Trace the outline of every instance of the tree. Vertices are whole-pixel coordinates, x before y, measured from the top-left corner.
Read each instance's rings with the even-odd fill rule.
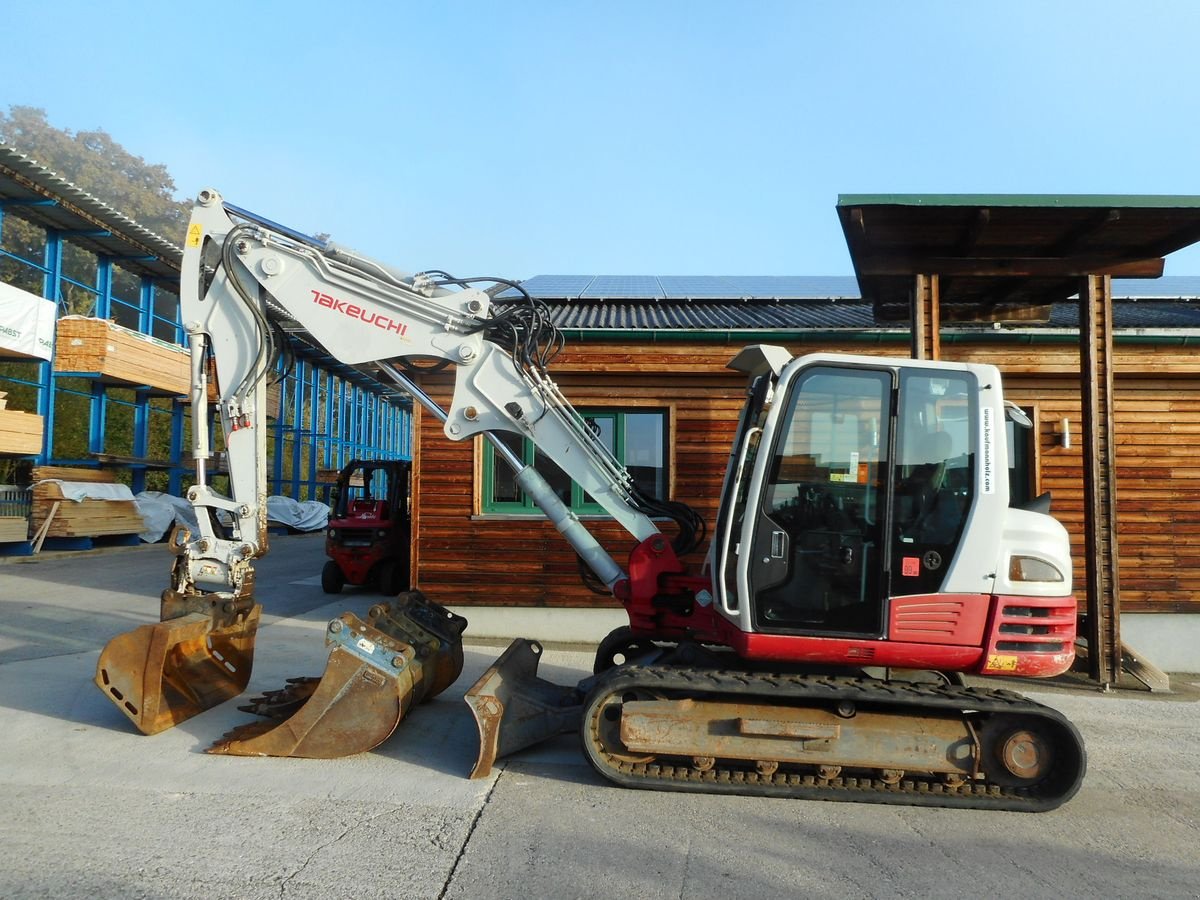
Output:
[[[45,110],[32,106],[10,105],[8,113],[0,112],[0,141],[27,156],[146,228],[177,244],[181,242],[190,213],[191,204],[174,200],[176,186],[165,165],[149,163],[126,150],[102,129],[74,131],[56,128],[49,124]]]
[[[6,113],[0,109],[0,142],[23,154],[168,241],[180,245],[190,213],[190,204],[174,201],[175,184],[164,165],[151,164],[127,151],[104,130],[74,131],[50,126],[44,109],[12,104]],[[0,280],[41,295],[44,279],[39,267],[45,260],[47,242],[44,229],[20,218],[18,211],[3,218],[0,246],[9,255],[0,255]],[[87,386],[58,378],[55,400],[55,456],[85,457],[91,410]],[[56,285],[60,314],[94,315],[96,293],[97,277],[97,256],[72,242],[62,248],[62,272],[79,285],[62,279]],[[9,391],[12,409],[36,409],[38,373],[36,362],[0,362],[0,389]],[[109,402],[117,431],[131,435],[132,421],[130,407]],[[16,481],[20,465],[9,460],[0,460],[0,483]],[[137,298],[136,288],[127,292],[127,299]],[[64,387],[74,387],[78,393],[65,393]],[[113,278],[123,277],[118,267]]]

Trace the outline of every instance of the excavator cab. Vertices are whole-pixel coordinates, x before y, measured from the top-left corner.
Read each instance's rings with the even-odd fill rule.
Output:
[[[975,494],[974,483],[977,379],[969,372],[875,369],[827,364],[808,367],[794,379],[785,407],[773,423],[773,444],[756,495],[761,498],[752,511],[752,551],[747,557],[725,554],[728,569],[743,563],[754,629],[760,632],[830,634],[883,638],[887,597],[897,594],[936,594],[956,558]]]
[[[997,596],[1031,596],[1024,608],[1071,607],[1069,546],[1063,528],[1046,513],[1010,509],[999,372],[989,366],[815,355],[770,366],[748,349],[739,363],[754,378],[726,482],[714,548],[716,608],[734,627],[730,642],[751,658],[802,659],[833,664],[884,656],[905,667],[982,672],[990,668],[984,653]],[[1044,646],[1028,643],[1003,664],[1027,674],[1052,674],[1069,666],[1073,649],[1056,628]],[[1045,578],[1008,580],[1012,559],[1028,559]],[[939,605],[947,611],[940,623],[932,609]],[[778,635],[780,640],[756,640],[756,635]],[[1019,548],[1010,543],[1019,531]]]

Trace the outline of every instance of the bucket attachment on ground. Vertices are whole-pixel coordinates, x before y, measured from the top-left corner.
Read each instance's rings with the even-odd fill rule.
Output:
[[[230,610],[217,610],[212,613],[190,612],[150,625],[142,626],[111,639],[100,654],[94,683],[146,734],[156,734],[242,693],[249,681],[261,606],[253,602],[230,604]],[[170,590],[163,597],[164,615],[179,600]]]
[[[497,759],[533,745],[554,736],[578,729],[581,721],[584,692],[580,687],[563,687],[537,677],[537,670],[543,648],[538,642],[517,638],[466,694],[465,699],[475,718],[480,738],[479,754],[470,778],[480,778],[488,775]]]
[[[394,602],[373,606],[365,622],[349,612],[329,622],[325,643],[333,648],[322,677],[290,679],[283,690],[268,692],[240,708],[265,718],[234,729],[208,749],[208,753],[247,756],[286,756],[310,758],[336,758],[370,750],[388,738],[413,705],[430,699],[454,682],[464,665],[461,636],[467,621],[414,591],[401,594]]]

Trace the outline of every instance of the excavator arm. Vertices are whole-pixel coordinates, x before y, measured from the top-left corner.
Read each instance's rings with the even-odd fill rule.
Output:
[[[244,691],[249,679],[260,608],[253,598],[253,560],[267,552],[266,387],[300,341],[384,384],[391,381],[439,417],[451,441],[483,435],[516,471],[516,482],[552,521],[598,579],[610,590],[622,591],[628,577],[533,467],[524,464],[495,433],[505,431],[528,438],[618,521],[640,543],[665,544],[652,517],[673,517],[680,525],[680,543],[694,542],[697,521],[687,508],[646,497],[549,377],[546,365],[562,344],[544,309],[531,298],[494,309],[490,293],[475,286],[482,280],[459,280],[441,272],[408,274],[336,244],[307,236],[227,203],[215,191],[205,190],[195,204],[185,240],[180,300],[191,360],[195,483],[186,493],[197,514],[198,532],[177,528],[169,541],[176,558],[169,588],[163,593],[160,622],[114,638],[100,655],[96,683],[146,734],[160,731]],[[299,680],[244,707],[281,724],[240,728],[212,749],[217,752],[257,755],[345,755],[379,743],[430,685],[442,689],[458,676],[464,620],[413,592],[396,604],[380,604],[363,622],[348,614],[331,622],[327,640],[333,650],[324,678]],[[414,359],[457,367],[452,403],[442,410],[409,376]],[[230,493],[222,494],[211,485],[213,449],[208,427],[214,405],[223,437]],[[325,737],[336,721],[339,733],[355,735],[338,743]]]
[[[226,437],[233,496],[228,501],[204,489],[192,502],[234,511],[238,518],[233,542],[202,534],[208,549],[188,548],[193,570],[212,565],[235,581],[243,554],[257,555],[264,539],[261,494],[266,484],[261,390],[291,340],[301,340],[381,381],[398,384],[443,421],[446,437],[457,442],[482,433],[516,469],[519,484],[556,524],[596,574],[610,587],[624,577],[618,565],[596,544],[532,466],[515,459],[493,432],[504,431],[526,436],[640,542],[659,532],[650,515],[661,511],[637,493],[631,477],[547,376],[545,358],[558,336],[537,307],[509,306],[494,315],[488,293],[441,274],[410,275],[331,243],[306,237],[225,203],[214,191],[202,192],[190,222],[183,269],[182,311],[193,354],[193,402],[201,420],[206,407],[204,369],[197,360],[208,350],[217,362],[220,418]],[[448,410],[439,408],[406,374],[406,359],[440,360],[457,367],[454,395]],[[200,461],[208,454],[197,431],[192,454]]]

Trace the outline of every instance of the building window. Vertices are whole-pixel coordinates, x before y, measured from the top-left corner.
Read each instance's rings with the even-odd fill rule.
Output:
[[[667,468],[668,414],[665,410],[625,410],[602,409],[581,411],[581,415],[595,434],[627,468],[633,477],[635,485],[648,495],[661,499],[667,499],[669,476]],[[538,510],[528,496],[517,487],[515,473],[489,442],[485,442],[483,461],[483,493],[482,512],[487,513],[532,513]],[[501,441],[526,464],[533,464],[563,502],[579,514],[603,514],[604,510],[554,463],[537,450],[529,439],[507,432],[495,432]]]

